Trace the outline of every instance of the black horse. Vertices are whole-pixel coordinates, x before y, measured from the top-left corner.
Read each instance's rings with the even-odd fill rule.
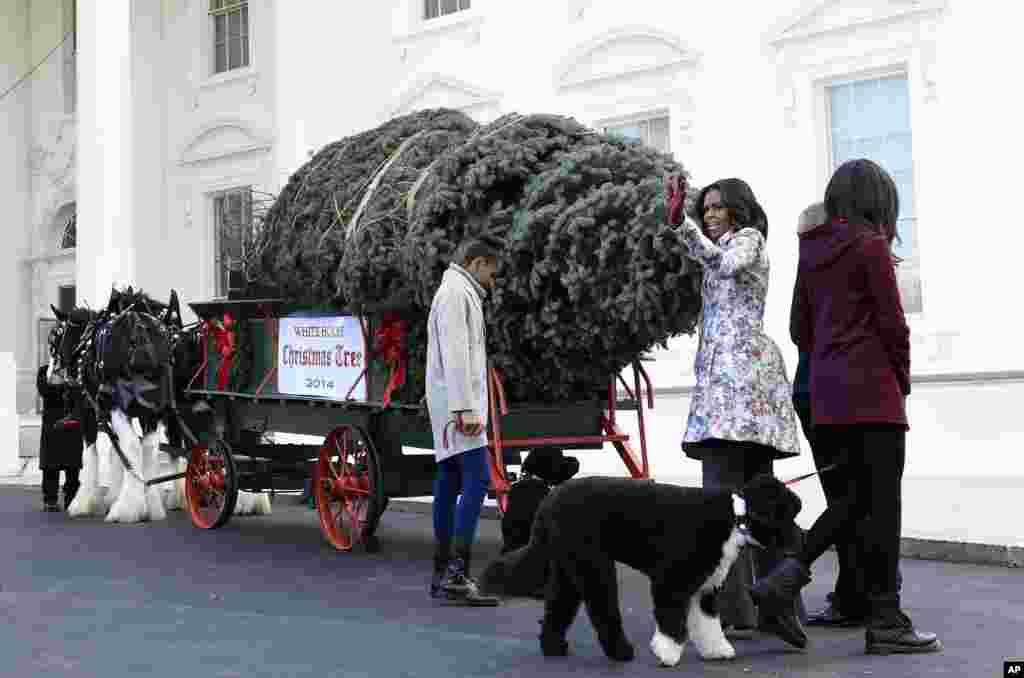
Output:
[[[106,512],[108,522],[128,522],[164,518],[165,512],[157,490],[145,484],[156,468],[159,423],[164,422],[172,448],[179,449],[190,433],[177,414],[177,402],[186,382],[181,376],[198,363],[196,331],[183,325],[177,293],[173,289],[167,305],[130,287],[123,290],[113,289],[106,308],[100,312],[58,314],[58,336],[53,343],[54,364],[76,388],[76,417],[89,447],[93,472],[86,471],[79,504],[68,509],[70,516]],[[120,463],[111,463],[113,474],[106,503],[100,501],[95,447],[96,431],[107,432]],[[131,420],[139,421],[143,434],[141,442],[132,427]]]

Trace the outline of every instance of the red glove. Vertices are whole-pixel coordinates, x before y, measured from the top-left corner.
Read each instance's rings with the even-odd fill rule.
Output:
[[[687,181],[684,175],[674,175],[669,177],[667,186],[666,209],[668,221],[669,225],[677,226],[683,223],[684,217],[684,206],[686,198],[687,186]]]

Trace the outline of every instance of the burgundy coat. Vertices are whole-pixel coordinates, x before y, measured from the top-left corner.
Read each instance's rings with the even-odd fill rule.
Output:
[[[904,315],[889,247],[886,239],[864,228],[835,221],[800,235],[798,347],[810,355],[810,382],[812,418],[815,425],[837,425],[886,423],[907,425],[904,397],[910,393],[910,331]]]

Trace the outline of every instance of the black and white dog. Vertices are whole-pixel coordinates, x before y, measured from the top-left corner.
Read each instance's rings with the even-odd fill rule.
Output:
[[[742,547],[785,544],[800,531],[793,521],[802,507],[799,497],[774,477],[762,474],[736,494],[619,478],[593,477],[570,480],[547,495],[536,514],[528,546],[502,555],[486,567],[480,583],[487,593],[509,596],[529,596],[548,578],[540,643],[545,656],[568,655],[567,632],[584,602],[605,654],[613,660],[628,661],[635,657],[634,649],[624,633],[619,602],[615,562],[620,562],[646,574],[651,580],[656,628],[650,647],[663,665],[676,666],[688,638],[703,659],[732,659],[736,652],[723,633],[715,605],[716,594]]]

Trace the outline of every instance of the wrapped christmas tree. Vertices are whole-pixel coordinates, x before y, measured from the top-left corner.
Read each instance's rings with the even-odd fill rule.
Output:
[[[306,302],[343,304],[351,309],[403,308],[408,330],[404,338],[411,374],[397,399],[415,402],[423,392],[422,365],[425,359],[426,315],[442,275],[461,243],[483,233],[499,236],[506,245],[497,286],[487,306],[489,357],[504,372],[511,401],[549,402],[605,395],[609,378],[670,337],[694,331],[700,308],[700,271],[687,257],[678,237],[663,223],[664,177],[684,171],[670,156],[624,140],[597,133],[569,118],[547,115],[507,115],[481,128],[453,111],[437,110],[406,116],[326,148],[296,173],[269,214],[259,274],[289,297]]]

